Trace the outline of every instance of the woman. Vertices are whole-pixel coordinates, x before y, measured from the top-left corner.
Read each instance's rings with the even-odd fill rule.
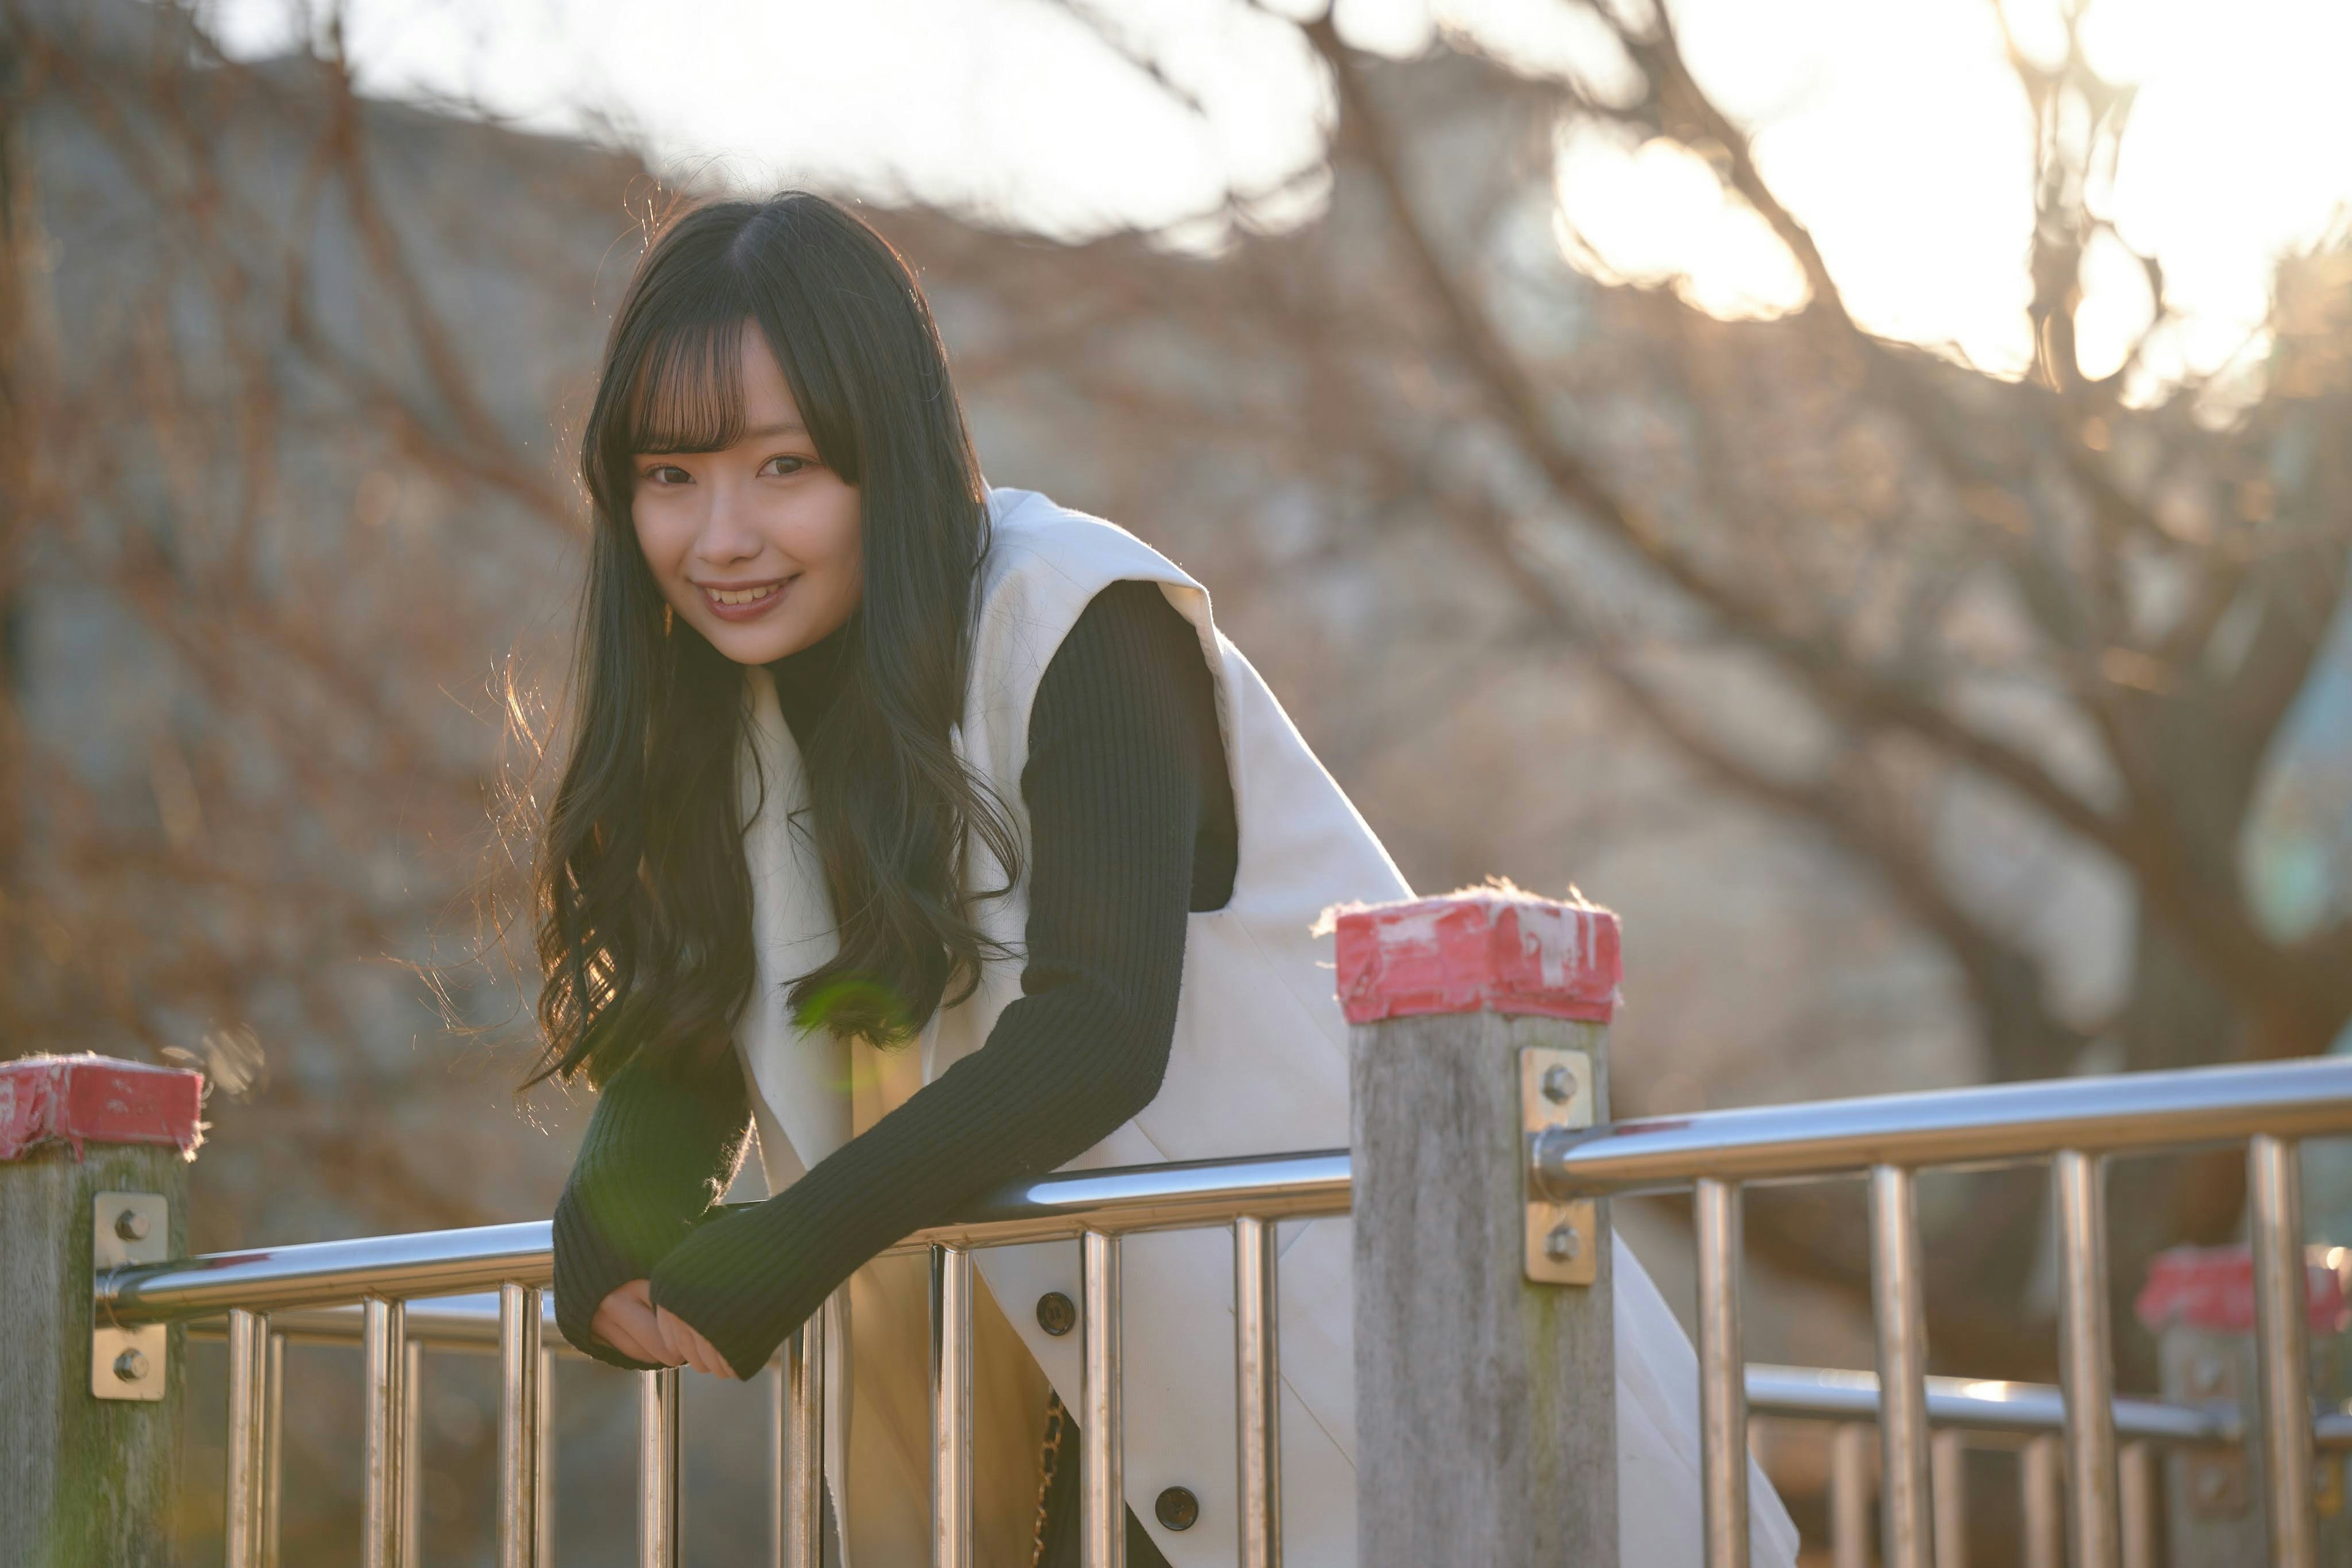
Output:
[[[905,264],[857,218],[815,195],[698,209],[656,237],[618,310],[581,454],[594,525],[570,748],[536,863],[545,1076],[586,1076],[602,1096],[555,1220],[557,1317],[571,1341],[604,1360],[748,1377],[829,1297],[837,1316],[826,1469],[841,1556],[864,1567],[919,1558],[925,1458],[921,1275],[876,1254],[999,1184],[1066,1164],[1131,1164],[1333,1145],[1347,1141],[1346,1038],[1312,923],[1334,901],[1406,897],[1403,880],[1241,655],[1215,631],[1199,584],[1129,533],[982,479],[928,309]],[[1131,1563],[1211,1563],[1231,1556],[1233,1510],[1228,1250],[1217,1236],[1181,1232],[1128,1243],[1125,1394]],[[982,1561],[1074,1563],[1069,1423],[1050,1389],[1076,1394],[1076,1248],[1048,1245],[982,1253],[981,1272],[1005,1317],[983,1312]],[[1285,1231],[1286,1558],[1297,1566],[1354,1559],[1345,1223]],[[1620,1252],[1625,1562],[1696,1562],[1695,1383],[1688,1349],[1636,1264]],[[755,1128],[772,1197],[707,1224]],[[1794,1536],[1758,1477],[1760,1557],[1786,1562]]]

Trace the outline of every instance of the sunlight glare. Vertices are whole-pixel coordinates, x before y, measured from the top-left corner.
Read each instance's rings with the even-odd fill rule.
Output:
[[[1273,191],[1314,166],[1331,103],[1319,68],[1282,14],[1307,9],[1304,0],[1261,8],[1234,0],[1090,0],[1082,13],[1106,18],[1201,103],[1194,115],[1057,6],[1020,0],[875,0],[855,6],[716,0],[684,14],[641,0],[349,0],[346,28],[363,88],[380,96],[471,102],[528,129],[614,137],[645,146],[665,170],[759,185],[799,179],[934,204],[1070,239],[1129,226],[1161,231],[1218,209],[1228,191]],[[2064,49],[2058,0],[1678,0],[1674,9],[1692,72],[1750,136],[1764,179],[1813,236],[1849,311],[1864,328],[2014,375],[2029,362],[2027,256],[2032,221],[2031,125],[1998,26],[2005,15],[2026,55],[2047,62]],[[2174,322],[2147,342],[2142,383],[2159,387],[2260,349],[2273,258],[2315,240],[2352,195],[2352,99],[2336,80],[2352,52],[2352,7],[2338,0],[2092,0],[2082,38],[2093,64],[2139,89],[2113,190],[2093,197],[2127,247],[2160,258]],[[1584,132],[1561,136],[1556,178],[1573,257],[1605,278],[1670,279],[1701,309],[1738,317],[1785,311],[1803,297],[1791,260],[1756,214],[1725,195],[1705,159],[1666,144]],[[1530,71],[1566,74],[1603,100],[1622,102],[1636,79],[1595,12],[1565,0],[1345,0],[1339,24],[1358,47],[1408,53],[1444,33]],[[2137,264],[2105,241],[2089,253],[2079,341],[2086,372],[2111,371],[2144,328],[2152,303]],[[299,35],[286,0],[214,0],[205,12],[233,54],[272,54]],[[1297,195],[1265,205],[1270,222],[1306,221],[1316,203]]]

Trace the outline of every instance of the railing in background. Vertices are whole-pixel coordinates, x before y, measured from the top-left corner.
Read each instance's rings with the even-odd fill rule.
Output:
[[[406,1277],[447,1279],[495,1257],[504,1268],[550,1266],[544,1247],[517,1246],[514,1226],[275,1249],[193,1260],[138,1282],[148,1310],[215,1290],[232,1269],[250,1280],[267,1278],[273,1300],[313,1302],[346,1291],[355,1272],[388,1289],[387,1269],[416,1270]],[[1186,1218],[1220,1199],[1287,1192],[1294,1202],[1314,1193],[1312,1213],[1326,1213],[1347,1186],[1347,1157],[1337,1152],[1247,1163],[1240,1167],[1155,1167],[1050,1177],[993,1200],[1012,1237],[1026,1239],[1044,1223],[1076,1228],[1181,1204]],[[2046,1538],[2059,1507],[2057,1437],[2065,1431],[2065,1396],[2049,1385],[1928,1378],[1923,1391],[1927,1424],[1938,1434],[2028,1440],[2025,1491],[2028,1536]],[[808,1369],[822,1364],[821,1318],[796,1336],[790,1353],[772,1372],[776,1426],[774,1520],[807,1525],[788,1537],[780,1530],[779,1563],[815,1563],[821,1383]],[[1879,1423],[1878,1379],[1871,1373],[1750,1365],[1742,1384],[1751,1415],[1861,1429]],[[450,1352],[513,1355],[524,1336],[508,1320],[503,1299],[526,1293],[511,1284],[499,1294],[407,1302],[403,1319],[407,1345]],[[2119,1440],[2158,1447],[2225,1448],[2243,1442],[2250,1428],[2242,1413],[2229,1407],[2118,1397],[2110,1407]],[[231,1315],[226,1334],[209,1320],[199,1330],[233,1339],[237,1320],[266,1327],[279,1361],[286,1342],[363,1343],[369,1314],[360,1306],[310,1306]],[[640,1373],[655,1419],[640,1449],[640,1490],[649,1518],[667,1518],[679,1491],[667,1395],[677,1373]],[[511,1374],[502,1379],[501,1453],[530,1411],[541,1433],[549,1430],[551,1384],[541,1372],[535,1403]],[[1856,1561],[1853,1520],[1867,1515],[1869,1484],[1851,1462],[1836,1470],[1842,1561]],[[240,1416],[232,1377],[231,1452],[264,1444],[269,1403]],[[2352,1453],[2352,1415],[2333,1413],[2315,1423],[2315,1445],[2322,1453]],[[1235,1227],[1255,1249],[1271,1227],[1246,1220]],[[1958,1494],[1948,1479],[1935,1487],[1942,1519],[1958,1513],[1941,1500]],[[942,1435],[952,1438],[960,1413],[951,1402],[942,1407]],[[504,1524],[502,1554],[524,1536],[520,1521]],[[644,1563],[662,1563],[660,1537],[649,1537]],[[274,1466],[244,1486],[274,1489]],[[982,1235],[961,1225],[950,1233],[976,1246]],[[1263,1298],[1272,1297],[1273,1270],[1257,1273]],[[570,1347],[550,1342],[541,1356],[575,1355]],[[1787,1107],[1801,1117],[1831,1107]],[[2126,1563],[2153,1561],[2134,1552]],[[938,1245],[919,1237],[908,1247]],[[413,1385],[402,1403],[414,1409]],[[541,1561],[549,1560],[541,1524]]]
[[[531,1223],[257,1249],[180,1259],[100,1279],[100,1310],[123,1323],[194,1321],[206,1331],[225,1310],[233,1363],[238,1343],[270,1345],[276,1365],[288,1342],[358,1343],[367,1388],[365,1538],[369,1568],[406,1568],[404,1500],[415,1489],[405,1436],[414,1432],[415,1380],[377,1394],[379,1366],[411,1364],[405,1352],[423,1348],[500,1355],[499,1552],[501,1568],[548,1562],[550,1470],[543,1457],[553,1397],[544,1359],[572,1350],[541,1340],[553,1324],[544,1289],[553,1277],[551,1226]],[[1276,1221],[1347,1213],[1349,1162],[1345,1151],[1054,1175],[992,1195],[967,1221],[915,1235],[891,1251],[929,1253],[934,1268],[935,1561],[971,1562],[971,1252],[975,1247],[1094,1237],[1087,1270],[1090,1305],[1108,1319],[1118,1290],[1110,1242],[1127,1235],[1227,1222],[1250,1255],[1255,1281],[1236,1339],[1253,1372],[1242,1405],[1253,1418],[1243,1463],[1266,1500],[1276,1485],[1274,1301],[1277,1285],[1270,1233]],[[818,1562],[824,1317],[796,1333],[774,1370],[777,1495],[771,1510],[780,1564],[814,1568]],[[679,1494],[677,1371],[640,1373],[640,1562],[651,1568],[676,1563]],[[226,1513],[232,1524],[228,1568],[268,1563],[269,1465],[231,1465]],[[273,1401],[237,1394],[254,1381],[231,1373],[230,1454],[266,1452]],[[1089,1354],[1098,1387],[1117,1388],[1116,1341]],[[1261,1501],[1257,1539],[1271,1541],[1276,1504]],[[488,1288],[498,1293],[449,1298],[445,1292]],[[1119,1432],[1114,1393],[1107,1432]]]
[[[1963,1496],[1950,1463],[1967,1442],[2018,1454],[2027,1534],[2064,1561],[2054,1521],[2063,1514],[2057,1484],[2065,1403],[2060,1387],[2042,1384],[1929,1377],[1927,1391],[1927,1421],[1936,1433],[1936,1503],[1939,1532],[1963,1510],[1946,1504]],[[2249,1429],[2242,1413],[2231,1405],[2122,1396],[2112,1408],[2127,1478],[2135,1461],[2142,1467],[2142,1481],[2120,1487],[2128,1539],[2136,1521],[2142,1543],[2125,1547],[2126,1565],[2154,1563],[2154,1488],[2146,1468],[2158,1450],[2230,1451],[2244,1441]],[[785,1532],[804,1508],[812,1532],[816,1523],[818,1428],[807,1420],[817,1408],[800,1383],[808,1338],[823,1332],[821,1319],[807,1326],[769,1372],[772,1458],[771,1518],[777,1563],[816,1561],[814,1534],[785,1547]],[[1873,1445],[1879,1411],[1877,1378],[1869,1372],[1749,1364],[1743,1383],[1750,1418],[1823,1425]],[[485,1294],[409,1301],[404,1320],[410,1345],[439,1354],[498,1355],[502,1342],[499,1296]],[[1866,1525],[1874,1487],[1868,1454],[1832,1468],[1832,1561],[1866,1561]],[[272,1347],[280,1364],[287,1343],[361,1345],[364,1315],[358,1306],[296,1310],[269,1318]],[[2315,1449],[2324,1456],[2352,1455],[2352,1413],[2323,1413],[2315,1423]],[[552,1472],[540,1476],[541,1562],[553,1561],[546,1505]],[[542,1370],[539,1417],[541,1432],[552,1431],[552,1383]],[[541,1353],[548,1369],[557,1359],[586,1359],[551,1337]],[[677,1484],[656,1473],[642,1473],[639,1495],[658,1494]],[[191,1325],[197,1340],[226,1340],[221,1319]],[[274,1426],[262,1481],[274,1500],[277,1461]],[[662,1464],[661,1449],[648,1445],[640,1450],[640,1465]],[[1938,1565],[1966,1559],[1947,1550],[1939,1533]]]
[[[1836,1425],[1833,1505],[1841,1562],[1857,1561],[1869,1484],[1865,1423],[1879,1426],[1886,1568],[1950,1567],[1966,1513],[1958,1504],[1964,1434],[2024,1440],[2021,1486],[2039,1540],[2065,1519],[2077,1564],[2138,1568],[2154,1544],[2146,1502],[2153,1452],[2258,1444],[2273,1562],[2315,1564],[2312,1456],[2352,1448],[2352,1418],[2313,1412],[2307,1394],[2295,1141],[2352,1131],[2352,1061],[2318,1060],[1732,1110],[1560,1131],[1531,1096],[1569,1102],[1583,1082],[1596,1119],[1605,1117],[1606,1067],[1597,1026],[1539,1005],[1592,992],[1595,943],[1529,927],[1561,907],[1474,897],[1441,908],[1477,905],[1480,952],[1432,965],[1370,927],[1341,925],[1342,988],[1358,1017],[1383,984],[1391,1011],[1357,1029],[1358,1151],[1052,1175],[995,1194],[962,1221],[906,1240],[932,1257],[934,1286],[934,1561],[971,1562],[971,1250],[1050,1238],[1078,1239],[1085,1259],[1082,1515],[1087,1568],[1120,1565],[1119,1240],[1140,1231],[1225,1226],[1234,1234],[1240,1511],[1231,1527],[1245,1568],[1280,1562],[1276,1222],[1347,1212],[1408,1150],[1368,1106],[1413,1104],[1392,1089],[1445,1089],[1483,1107],[1437,1167],[1465,1178],[1448,1198],[1512,1253],[1436,1280],[1454,1300],[1481,1290],[1499,1315],[1523,1302],[1605,1302],[1606,1292],[1547,1282],[1562,1265],[1607,1255],[1607,1196],[1690,1188],[1696,1196],[1706,1551],[1710,1568],[1746,1563],[1750,1532],[1744,1480],[1750,1415]],[[289,1338],[357,1338],[369,1389],[367,1552],[369,1568],[404,1568],[415,1347],[496,1348],[501,1356],[500,1564],[547,1563],[549,1392],[541,1292],[551,1275],[547,1226],[531,1224],[253,1251],[119,1268],[97,1279],[98,1311],[118,1328],[226,1315],[231,1363],[230,1568],[269,1559],[281,1347]],[[2104,1168],[2112,1155],[2238,1140],[2250,1142],[2259,1376],[2245,1409],[2114,1397],[2105,1289]],[[1927,1377],[1919,1314],[1916,1173],[1927,1167],[2042,1160],[2053,1163],[2063,1265],[2062,1389],[1958,1384]],[[1748,1184],[1860,1175],[1871,1184],[1879,1375],[1742,1367],[1738,1274],[1741,1194]],[[825,1324],[822,1316],[797,1334],[776,1374],[776,1558],[793,1568],[817,1565]],[[678,1509],[677,1373],[642,1373],[641,1562],[675,1564]],[[1583,1386],[1545,1385],[1538,1414],[1613,1450],[1612,1362],[1577,1354]],[[1442,1340],[1381,1373],[1442,1406],[1458,1373]],[[1407,1238],[1376,1205],[1357,1207],[1358,1264]],[[1524,1051],[1586,1053],[1590,1082],[1526,1070]],[[1379,1568],[1406,1535],[1366,1531],[1363,1562]],[[1450,1480],[1435,1474],[1391,1502],[1421,1508]],[[421,1300],[494,1289],[499,1306],[446,1305]],[[1365,1091],[1366,1054],[1386,1052],[1388,1088]],[[1436,927],[1411,920],[1391,929],[1418,942]],[[1359,1340],[1359,1390],[1375,1352]]]

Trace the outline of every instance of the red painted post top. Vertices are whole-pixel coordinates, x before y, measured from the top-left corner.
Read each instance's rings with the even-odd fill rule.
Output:
[[[1486,1011],[1608,1022],[1619,999],[1622,969],[1620,921],[1613,912],[1597,906],[1541,899],[1506,885],[1466,889],[1440,898],[1335,910],[1339,996],[1349,1021],[1359,1024],[1402,1016]]]
[[[2212,1333],[2252,1333],[2255,1323],[2253,1273],[2251,1248],[2242,1245],[2203,1248],[2184,1246],[2158,1255],[2136,1303],[2136,1313],[2145,1326],[2156,1332],[2177,1321]],[[2306,1254],[2306,1301],[2311,1332],[2333,1336],[2352,1324],[2352,1251],[2340,1247],[2310,1247]]]
[[[201,1140],[202,1074],[187,1069],[164,1068],[88,1055],[33,1056],[0,1063],[0,1162],[15,1160],[40,1143],[68,1142],[79,1159],[85,1143],[171,1143],[191,1157]]]

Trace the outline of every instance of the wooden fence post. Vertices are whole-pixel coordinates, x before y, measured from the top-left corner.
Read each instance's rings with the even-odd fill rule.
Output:
[[[1618,920],[1610,911],[1492,889],[1343,913],[1338,919],[1339,984],[1352,1030],[1352,1150],[1359,1561],[1365,1568],[1614,1566],[1618,1561],[1616,1413],[1610,1229],[1605,1205],[1529,1205],[1527,1179],[1530,1127],[1589,1124],[1607,1119],[1605,1025],[1613,1008],[1620,964]]]
[[[2246,1439],[2237,1448],[2172,1448],[2165,1458],[2167,1559],[2173,1568],[2218,1568],[2263,1562],[2268,1554],[2263,1447],[2257,1420],[2253,1265],[2249,1247],[2242,1244],[2209,1248],[2179,1247],[2157,1256],[2137,1302],[2137,1315],[2158,1342],[2160,1390],[2163,1398],[2189,1405],[2232,1405],[2245,1420]],[[2320,1407],[2336,1409],[2352,1392],[2352,1289],[2347,1289],[2352,1265],[2336,1247],[2307,1247],[2307,1293],[2312,1395]],[[2352,1510],[2347,1510],[2347,1457],[2334,1452],[2314,1459],[2321,1562],[2352,1562]]]
[[[152,1331],[109,1344],[93,1363],[93,1258],[100,1246],[138,1258],[184,1253],[187,1161],[199,1139],[199,1074],[82,1056],[26,1058],[0,1064],[0,1559],[31,1568],[157,1568],[172,1560],[184,1331]]]

